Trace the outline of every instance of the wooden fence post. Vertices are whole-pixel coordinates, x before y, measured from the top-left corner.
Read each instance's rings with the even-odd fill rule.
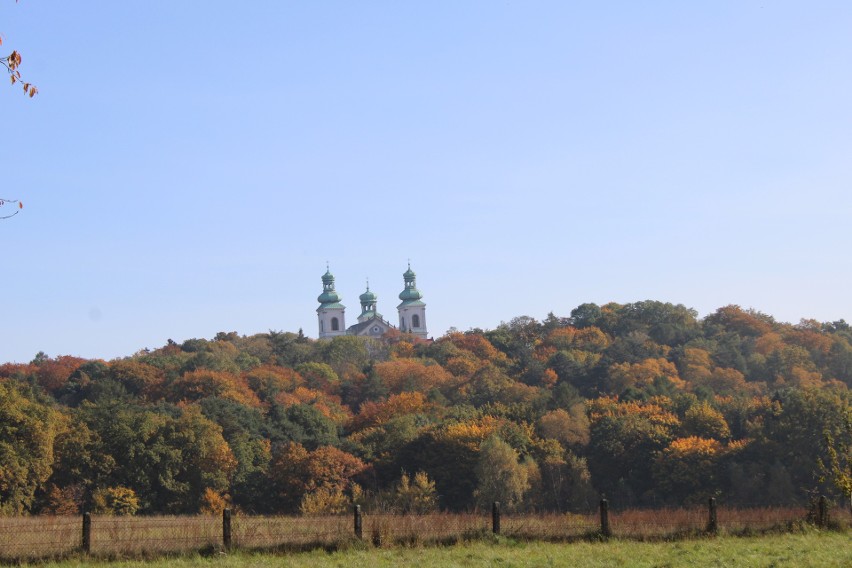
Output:
[[[611,530],[609,522],[608,505],[607,499],[601,499],[600,504],[600,512],[601,530],[601,534],[605,537],[611,537]]]
[[[827,500],[824,495],[820,495],[818,503],[818,511],[817,526],[820,528],[826,528],[828,524],[828,515]]]
[[[713,496],[709,500],[709,515],[707,527],[707,532],[716,535],[718,532],[717,511],[716,500]]]
[[[222,524],[223,544],[224,550],[230,550],[232,546],[232,537],[231,514],[231,509],[225,508],[222,512]]]
[[[91,516],[89,512],[84,512],[82,518],[82,550],[84,554],[89,554],[91,551]]]
[[[492,531],[494,535],[499,535],[501,530],[500,524],[501,520],[500,511],[500,503],[495,501],[492,505]]]
[[[361,505],[354,505],[354,534],[356,538],[360,540],[363,538],[362,522]]]

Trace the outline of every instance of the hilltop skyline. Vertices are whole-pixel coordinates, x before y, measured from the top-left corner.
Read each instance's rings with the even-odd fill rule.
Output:
[[[849,213],[852,209],[852,115],[848,103],[852,90],[852,5],[843,2],[795,3],[724,2],[707,5],[539,2],[534,5],[438,2],[427,5],[255,2],[238,8],[219,0],[202,3],[134,0],[118,3],[21,2],[0,5],[3,54],[22,53],[22,72],[40,91],[32,100],[13,87],[0,88],[6,121],[2,198],[23,200],[22,213],[0,223],[5,255],[0,361],[30,361],[38,351],[108,359],[130,355],[139,349],[230,330],[248,336],[274,329],[317,335],[316,302],[327,260],[345,301],[355,305],[368,277],[381,311],[394,305],[409,258],[428,307],[429,335],[439,338],[449,327],[489,329],[518,316],[568,315],[578,304],[655,300],[693,307],[702,317],[730,303],[759,310],[783,322],[852,320]]]

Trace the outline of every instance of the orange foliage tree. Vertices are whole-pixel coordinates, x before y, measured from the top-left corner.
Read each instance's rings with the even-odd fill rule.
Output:
[[[206,397],[218,397],[232,400],[241,404],[255,407],[260,406],[260,402],[256,395],[249,387],[245,379],[233,373],[202,369],[188,372],[171,383],[167,389],[168,399],[175,402],[186,401],[196,401]]]
[[[375,364],[373,368],[374,375],[379,378],[390,393],[396,394],[406,391],[413,391],[428,392],[433,389],[443,390],[454,383],[453,376],[438,364],[426,365],[422,361],[411,359],[398,359]]]
[[[291,442],[278,449],[273,459],[270,474],[277,500],[277,504],[281,511],[288,512],[298,511],[306,495],[319,491],[326,492],[329,496],[351,492],[354,487],[354,477],[366,469],[366,464],[356,457],[339,449],[329,446],[322,446],[313,451],[309,451],[300,444]]]
[[[685,387],[685,383],[680,377],[674,364],[664,358],[650,358],[637,363],[621,363],[612,365],[609,370],[609,382],[613,393],[620,393],[629,387],[644,388],[652,386],[657,379],[665,379],[677,388],[681,389]]]
[[[426,414],[435,406],[429,403],[422,392],[406,392],[392,395],[387,400],[376,402],[368,401],[362,404],[358,414],[350,421],[350,429],[354,431],[383,424],[399,416],[411,414]]]

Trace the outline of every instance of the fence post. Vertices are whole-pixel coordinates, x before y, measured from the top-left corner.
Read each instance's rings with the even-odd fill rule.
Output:
[[[231,515],[231,509],[225,507],[222,512],[222,524],[223,544],[224,550],[230,550],[232,546],[232,538]]]
[[[817,526],[820,528],[826,528],[828,524],[828,514],[827,501],[825,495],[820,495],[818,503],[818,511]]]
[[[91,551],[91,516],[89,512],[84,512],[82,516],[82,550],[84,554],[89,554]]]
[[[707,527],[707,532],[713,534],[717,534],[718,532],[717,512],[716,499],[713,497],[709,497],[709,515]]]
[[[607,499],[601,499],[600,504],[600,512],[601,530],[601,534],[605,537],[611,537],[611,531],[609,521],[608,507],[608,503]]]
[[[361,540],[363,538],[362,523],[361,505],[354,505],[354,534],[357,539]]]
[[[492,531],[494,535],[499,535],[501,530],[500,524],[501,520],[500,511],[500,503],[495,501],[492,505]]]

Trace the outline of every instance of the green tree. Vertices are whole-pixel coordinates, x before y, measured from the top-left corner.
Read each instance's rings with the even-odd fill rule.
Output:
[[[705,401],[700,403],[693,405],[685,412],[681,425],[681,432],[684,437],[694,436],[713,439],[721,441],[727,441],[731,436],[730,429],[722,413],[712,407]]]
[[[394,505],[397,510],[402,513],[426,514],[434,511],[437,507],[437,496],[435,482],[431,481],[426,473],[422,471],[417,473],[412,477],[403,471],[400,479],[394,491]]]
[[[476,470],[477,483],[474,495],[478,507],[489,508],[494,501],[498,501],[510,511],[520,505],[526,492],[530,488],[529,467],[519,463],[519,455],[512,447],[497,436],[491,436],[482,444]]]
[[[33,504],[36,492],[50,478],[54,457],[54,444],[58,423],[56,410],[35,400],[18,386],[8,381],[0,381],[0,514],[21,514],[28,511]]]

